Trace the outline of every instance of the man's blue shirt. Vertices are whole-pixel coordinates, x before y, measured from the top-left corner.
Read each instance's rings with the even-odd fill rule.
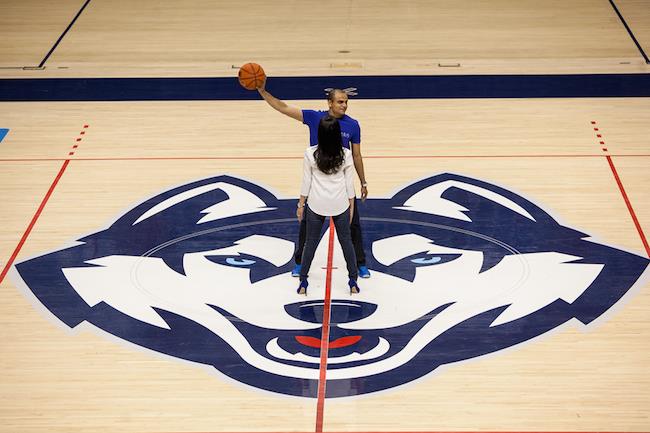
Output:
[[[360,127],[358,121],[345,114],[342,118],[338,119],[341,128],[342,142],[344,148],[351,149],[351,143],[361,143],[360,134]],[[321,118],[328,114],[328,111],[302,110],[303,119],[303,123],[309,127],[310,133],[310,146],[318,145],[318,126]]]

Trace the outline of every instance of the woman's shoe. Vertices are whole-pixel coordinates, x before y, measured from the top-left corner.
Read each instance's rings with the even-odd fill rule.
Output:
[[[350,290],[350,294],[356,294],[360,293],[360,289],[356,281],[357,280],[350,279],[348,283]]]
[[[308,281],[307,279],[301,279],[298,289],[297,288],[297,293],[301,295],[307,295]]]

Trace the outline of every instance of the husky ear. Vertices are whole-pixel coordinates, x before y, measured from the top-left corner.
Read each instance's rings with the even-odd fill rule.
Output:
[[[463,245],[463,249],[483,251],[484,260],[481,272],[489,269],[499,262],[505,256],[515,251],[519,253],[547,251],[555,251],[560,244],[565,251],[581,251],[582,245],[578,242],[584,238],[585,234],[560,224],[549,214],[528,200],[508,190],[477,180],[452,174],[442,174],[412,184],[396,194],[391,201],[392,207],[397,212],[412,212],[416,214],[400,218],[420,220],[446,227],[447,233],[438,242],[456,247]],[[584,252],[573,254],[582,258]]]
[[[196,215],[196,225],[230,217],[276,209],[268,206],[278,200],[271,194],[258,186],[245,181],[227,176],[220,176],[182,186],[159,195],[147,201],[129,213],[135,219],[130,223],[134,226],[152,218],[158,218],[177,213],[179,209],[186,218]]]
[[[91,234],[78,240],[89,245],[97,251],[109,251],[114,255],[153,255],[163,258],[168,266],[183,274],[183,258],[186,253],[213,249],[222,244],[229,245],[233,241],[221,236],[215,228],[227,224],[226,220],[231,217],[246,217],[260,212],[271,211],[279,207],[279,201],[274,195],[259,186],[243,180],[227,176],[219,176],[181,186],[162,193],[145,201],[126,213],[105,230]],[[192,242],[180,242],[191,237]]]
[[[411,211],[445,217],[467,222],[473,222],[471,216],[479,201],[482,205],[498,206],[504,211],[510,211],[520,215],[533,222],[537,222],[536,214],[545,214],[541,209],[517,195],[499,187],[473,179],[452,174],[443,174],[422,180],[405,188],[394,196],[395,209]],[[475,201],[468,198],[474,197]]]

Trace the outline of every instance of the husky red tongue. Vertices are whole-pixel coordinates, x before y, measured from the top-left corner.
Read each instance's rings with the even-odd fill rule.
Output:
[[[333,341],[329,341],[329,348],[333,349],[337,348],[346,347],[354,344],[361,340],[362,336],[358,335],[348,336],[339,338]],[[296,336],[295,338],[299,343],[309,347],[320,348],[322,340],[318,338],[306,336]]]

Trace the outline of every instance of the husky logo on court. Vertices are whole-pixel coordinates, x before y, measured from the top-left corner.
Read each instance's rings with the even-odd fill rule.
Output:
[[[362,223],[371,279],[361,281],[361,294],[350,296],[342,254],[336,246],[331,291],[331,323],[326,375],[327,398],[368,393],[410,382],[445,365],[501,350],[537,337],[571,320],[579,327],[591,323],[618,302],[639,279],[648,265],[646,258],[596,242],[585,234],[560,224],[542,209],[511,191],[477,180],[448,173],[418,181],[386,199],[368,199],[362,209]],[[116,220],[110,227],[79,239],[74,245],[16,264],[21,279],[50,312],[72,329],[84,321],[127,341],[173,357],[212,366],[230,377],[255,387],[285,394],[312,397],[317,396],[325,289],[325,270],[329,235],[325,229],[312,269],[308,297],[296,294],[297,280],[290,276],[299,226],[295,218],[295,199],[280,199],[262,187],[237,178],[220,176],[177,187],[143,202]]]

